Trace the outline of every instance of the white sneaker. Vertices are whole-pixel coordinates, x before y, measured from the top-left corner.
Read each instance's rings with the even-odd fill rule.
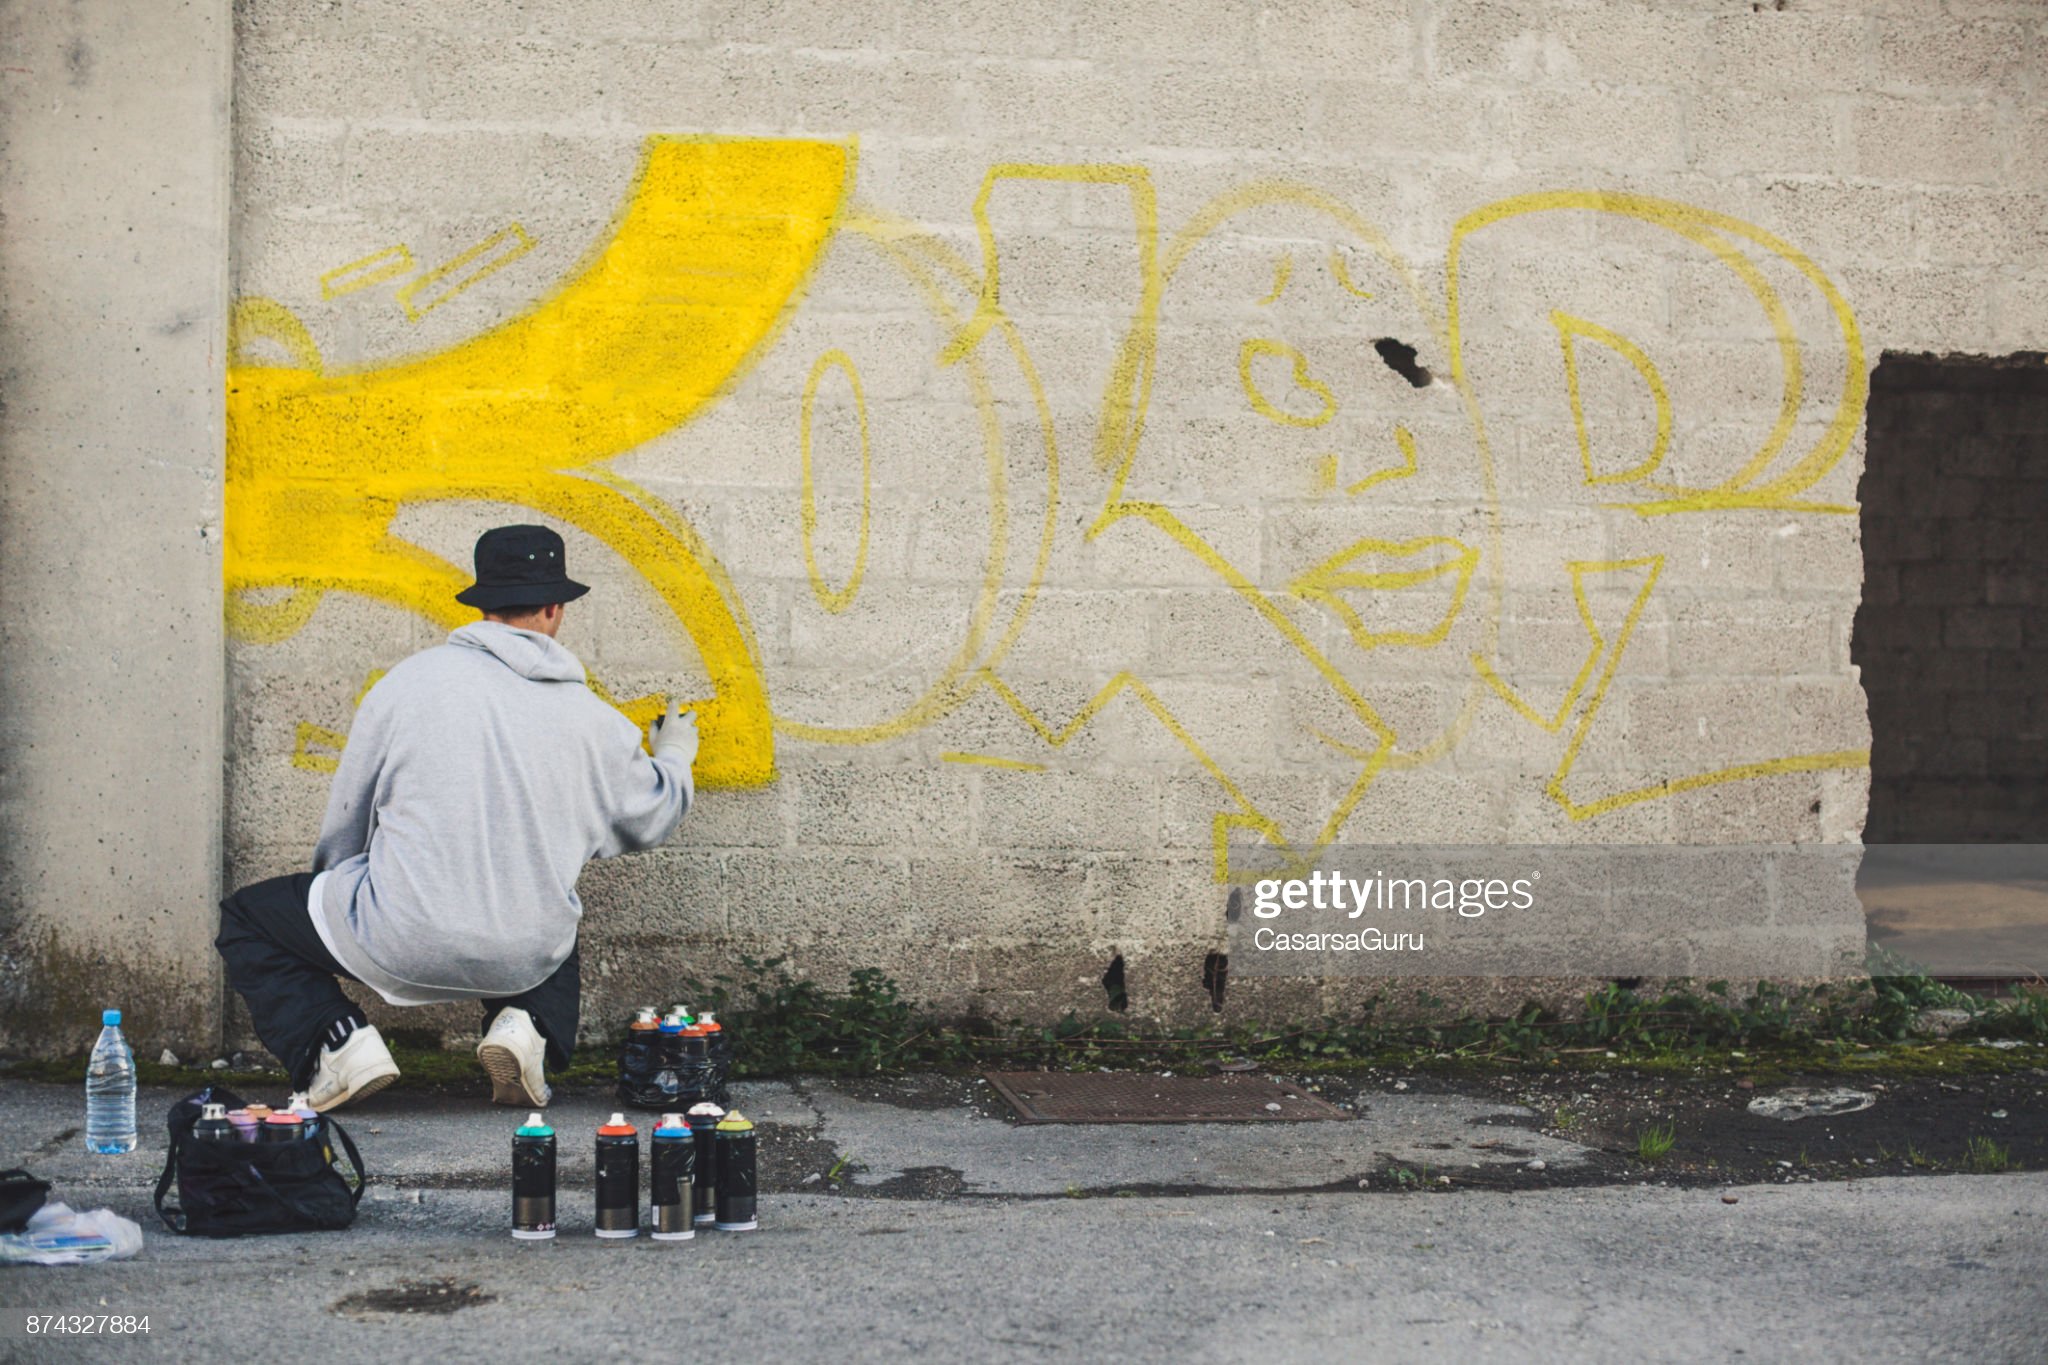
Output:
[[[497,1014],[477,1050],[477,1058],[492,1081],[494,1103],[524,1107],[546,1107],[552,1094],[544,1078],[545,1043],[526,1011],[508,1006]]]
[[[400,1072],[376,1028],[365,1024],[352,1032],[339,1048],[322,1047],[313,1079],[307,1090],[308,1101],[316,1111],[324,1112],[364,1098],[385,1088],[398,1078]]]

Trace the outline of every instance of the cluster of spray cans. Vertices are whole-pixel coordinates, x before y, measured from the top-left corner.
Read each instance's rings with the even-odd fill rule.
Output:
[[[325,1140],[324,1123],[320,1114],[311,1106],[304,1092],[293,1095],[280,1110],[259,1103],[232,1110],[215,1103],[203,1104],[201,1116],[193,1124],[192,1137],[200,1141],[271,1143]]]
[[[694,1016],[687,1006],[676,1005],[663,1017],[652,1007],[639,1008],[629,1026],[619,1057],[617,1094],[620,1101],[632,1107],[667,1112],[691,1107],[700,1102],[726,1103],[733,1052],[733,1037],[710,1010]]]
[[[753,1125],[741,1114],[704,1100],[685,1113],[665,1113],[650,1136],[647,1224],[655,1240],[686,1240],[704,1225],[723,1231],[748,1231],[757,1228],[756,1136]],[[639,1131],[619,1111],[596,1130],[594,1234],[601,1239],[636,1238],[641,1228],[641,1147]],[[512,1151],[513,1237],[524,1241],[556,1236],[556,1134],[536,1110],[514,1134]]]

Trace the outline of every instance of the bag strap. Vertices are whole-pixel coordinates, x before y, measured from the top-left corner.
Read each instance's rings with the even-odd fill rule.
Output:
[[[169,1147],[164,1168],[155,1187],[154,1204],[160,1218],[171,1230],[182,1234],[185,1230],[185,1214],[183,1208],[174,1206],[169,1212],[165,1207],[166,1196],[176,1177],[179,1156],[182,1145],[181,1135],[174,1129],[171,1134]]]
[[[363,1196],[366,1185],[366,1175],[363,1163],[355,1144],[343,1127],[329,1117],[326,1121],[329,1130],[338,1140],[354,1171],[355,1177],[350,1189],[350,1201],[352,1210],[358,1206]]]

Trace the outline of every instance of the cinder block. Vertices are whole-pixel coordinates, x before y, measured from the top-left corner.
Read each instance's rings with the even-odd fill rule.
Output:
[[[1729,673],[1780,677],[1793,674],[1825,674],[1840,668],[1841,623],[1836,612],[1823,604],[1753,602],[1734,606],[1715,603],[1687,604],[1673,608],[1672,668],[1682,675]]]
[[[1415,40],[1409,6],[1399,0],[1285,0],[1261,6],[1256,18],[1259,60],[1266,68],[1287,74],[1311,70],[1340,71],[1348,75],[1400,79],[1415,75]]]
[[[1002,0],[964,0],[944,6],[904,5],[887,21],[889,38],[874,40],[901,49],[1011,58],[1049,57],[1071,50],[1070,27],[1066,14],[1006,3]]]
[[[1041,857],[992,854],[963,849],[942,854],[911,857],[905,894],[939,930],[943,940],[966,949],[972,958],[986,957],[989,942],[1021,940],[1038,944],[1062,944],[1087,935],[1092,903],[1087,887],[1088,863],[1081,855],[1053,853]]]
[[[1767,92],[1725,91],[1695,96],[1689,126],[1695,166],[1717,175],[1810,173],[1827,174],[1840,165],[1838,115],[1834,103],[1816,99],[1811,92]]]
[[[1952,269],[1941,270],[1852,268],[1841,272],[1839,284],[1855,302],[1858,322],[1872,348],[1892,348],[1987,345],[1991,342],[1990,312],[2004,285],[1988,270]]]
[[[1818,260],[1826,260],[1833,269],[1859,262],[1891,266],[1916,258],[1913,200],[1893,189],[1807,181],[1776,180],[1764,184],[1754,221]]]
[[[1147,851],[1158,845],[1159,799],[1155,783],[1134,775],[1054,772],[1027,773],[992,770],[983,776],[979,840],[985,847],[1054,849],[1069,848]]]
[[[1637,5],[1609,4],[1552,14],[1510,4],[1483,3],[1449,6],[1437,14],[1432,49],[1436,74],[1462,80],[1577,81],[1630,86],[1685,86],[1696,78],[1704,29],[1699,15],[1683,11],[1661,11]]]
[[[1329,156],[1412,162],[1427,158],[1479,158],[1497,144],[1499,129],[1490,122],[1488,106],[1467,91],[1409,81],[1379,82],[1350,79],[1326,81],[1320,85],[1320,115],[1304,129],[1302,141]]]
[[[1940,90],[1979,89],[2017,95],[2026,77],[2027,29],[2013,22],[1986,20],[1961,22],[1946,17],[1887,18],[1879,21],[1873,75],[1877,86]]]
[[[1062,149],[1073,147],[1129,148],[1140,105],[1140,96],[1126,76],[1085,62],[1040,66],[978,61],[970,67],[964,84],[966,105],[960,126],[973,129],[979,138],[1020,160],[1063,160]],[[1120,152],[1111,159],[1124,162],[1134,159],[1128,152]]]
[[[1134,126],[1124,137],[1168,148],[1207,148],[1221,146],[1285,152],[1312,139],[1319,128],[1332,131],[1318,121],[1322,110],[1315,90],[1296,79],[1218,69],[1180,71],[1136,76]],[[1337,111],[1332,117],[1341,121],[1347,114]]]
[[[1004,658],[1006,668],[1025,674],[1078,670],[1106,677],[1126,668],[1145,675],[1152,661],[1149,641],[1153,614],[1152,594],[1136,592],[1041,590],[1030,601],[1026,626]],[[1007,623],[1023,605],[1020,594],[1006,592],[999,597],[994,620]]]
[[[384,117],[414,117],[422,112],[413,90],[412,73],[418,50],[413,41],[372,35],[314,36],[261,29],[238,33],[234,63],[236,121],[284,118],[350,119],[371,108]]]
[[[1707,24],[1705,76],[1716,83],[1748,87],[1766,86],[1796,90],[1855,90],[1866,78],[1867,19],[1859,15],[1829,15],[1783,12],[1767,8],[1713,18]]]
[[[873,935],[879,927],[905,938],[925,938],[939,929],[925,914],[911,915],[904,887],[908,864],[902,858],[835,851],[824,854],[779,852],[741,852],[724,855],[723,892],[729,929],[736,936],[755,936],[775,943],[798,944]]]
[[[1858,101],[1853,110],[1855,173],[1861,177],[1898,182],[2000,183],[2004,144],[1996,109],[1987,105],[1968,106],[1940,105],[1904,98],[1871,98]]]
[[[294,124],[286,128],[258,119],[243,119],[235,123],[235,183],[238,196],[248,202],[285,208],[338,205],[345,198],[342,175],[343,134],[341,126]]]
[[[1167,0],[1163,3],[1143,6],[1087,6],[1070,13],[1067,55],[1111,68],[1146,68],[1165,64],[1235,66],[1255,51],[1255,35],[1260,6],[1247,0]]]
[[[809,848],[824,845],[939,848],[967,846],[972,840],[971,783],[967,772],[957,767],[884,767],[866,764],[801,768],[786,779],[794,789],[795,831],[799,846]]]
[[[604,936],[612,939],[659,940],[678,937],[716,936],[725,932],[726,918],[721,859],[715,854],[669,847],[661,850],[592,862],[578,881],[578,893],[585,903],[588,924],[601,925]]]
[[[374,128],[352,132],[347,142],[346,203],[365,209],[393,208],[426,213],[445,213],[452,204],[468,213],[499,208],[516,212],[530,204],[534,174],[533,139],[530,134],[412,129],[401,131]]]
[[[852,13],[828,0],[767,0],[736,6],[714,6],[705,19],[712,39],[719,43],[770,44],[789,49],[863,49],[888,47],[896,30],[891,6],[881,6],[881,15]]]

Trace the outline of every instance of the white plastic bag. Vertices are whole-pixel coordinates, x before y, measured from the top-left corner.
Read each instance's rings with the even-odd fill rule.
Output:
[[[80,1214],[61,1202],[53,1202],[36,1211],[22,1233],[0,1235],[0,1263],[55,1265],[69,1265],[133,1257],[142,1248],[142,1232],[138,1224],[104,1209]]]

